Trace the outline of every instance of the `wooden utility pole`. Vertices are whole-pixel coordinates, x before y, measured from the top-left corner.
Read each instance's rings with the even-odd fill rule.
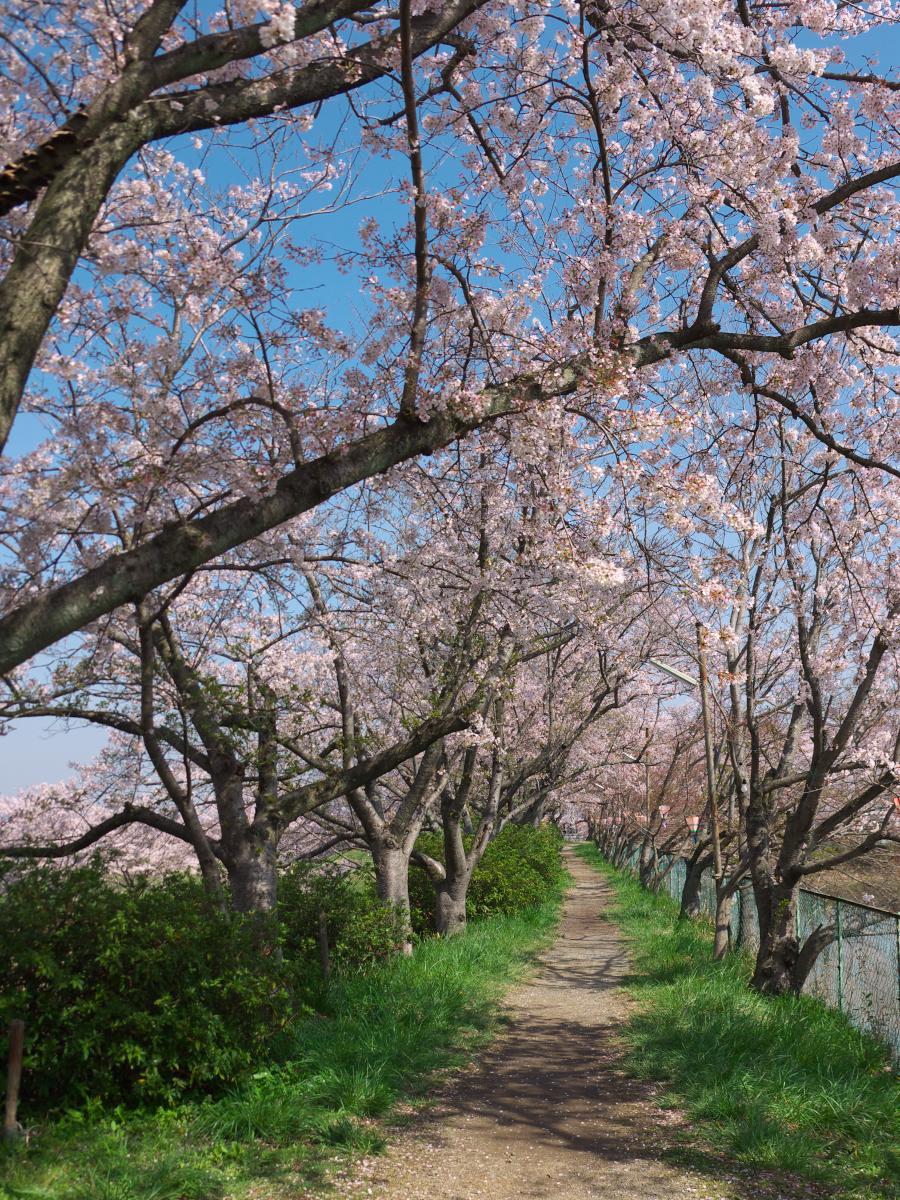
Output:
[[[710,811],[710,827],[713,855],[713,866],[716,902],[716,930],[714,956],[716,960],[722,959],[728,950],[729,936],[728,923],[723,924],[720,915],[724,871],[722,858],[719,819],[716,790],[714,755],[709,705],[706,653],[706,630],[699,620],[696,624],[698,655],[699,681],[704,738],[708,799]]]

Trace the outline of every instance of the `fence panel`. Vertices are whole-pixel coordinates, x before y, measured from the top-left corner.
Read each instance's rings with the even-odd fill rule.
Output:
[[[854,1026],[878,1037],[890,1047],[896,1062],[900,1065],[900,917],[881,910],[800,889],[797,902],[797,932],[801,943],[820,926],[834,925],[837,937],[818,957],[803,990],[833,1008],[843,1011]],[[743,885],[734,900],[731,917],[732,943],[755,954],[759,946],[759,924],[752,888]],[[678,902],[687,876],[687,862],[682,858],[669,870],[664,888]],[[701,879],[700,908],[707,915],[715,916],[715,888],[711,871],[706,871]],[[639,866],[639,851],[632,853],[627,866],[637,874]],[[669,858],[661,859],[661,866],[668,866]]]
[[[841,1008],[843,984],[840,946],[837,939],[820,954],[807,980],[804,990],[834,1008]],[[801,942],[820,926],[834,925],[837,929],[837,902],[831,898],[800,890],[798,895],[797,914],[797,932]]]
[[[715,884],[711,870],[705,870],[701,878],[700,899],[700,905],[703,912],[710,916],[714,917],[716,909],[715,892]]]
[[[670,875],[670,894],[675,901],[680,901],[687,875],[687,865],[684,859],[679,859],[672,871]]]
[[[838,904],[841,937],[838,944],[841,956],[842,1007],[853,1024],[888,1041],[895,1053],[900,1057],[900,1000],[898,996],[898,943],[897,920],[882,912],[840,900]]]

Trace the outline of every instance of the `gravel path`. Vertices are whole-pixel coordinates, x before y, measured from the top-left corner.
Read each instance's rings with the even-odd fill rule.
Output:
[[[470,1069],[456,1076],[415,1126],[391,1135],[391,1147],[383,1158],[366,1160],[336,1184],[342,1197],[371,1196],[378,1200],[696,1200],[760,1200],[763,1195],[788,1199],[795,1193],[763,1186],[726,1168],[702,1173],[666,1163],[663,1155],[672,1145],[681,1117],[654,1104],[654,1085],[628,1079],[620,1068],[621,1051],[614,1041],[630,1002],[619,986],[629,967],[620,933],[602,914],[611,891],[596,871],[569,852],[566,861],[576,883],[568,897],[556,943],[542,956],[536,976],[510,993],[507,1003],[511,1026]]]

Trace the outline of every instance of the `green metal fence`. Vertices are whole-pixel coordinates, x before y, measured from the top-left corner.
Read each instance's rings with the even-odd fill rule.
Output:
[[[900,1066],[900,918],[897,914],[825,894],[800,889],[797,902],[797,929],[801,940],[821,925],[834,924],[838,937],[820,954],[803,990],[846,1014],[854,1025],[886,1042]],[[740,889],[732,908],[731,929],[733,944],[755,952],[759,944],[759,926],[753,894],[749,886]],[[667,872],[662,886],[674,899],[680,900],[687,873],[686,860],[660,856],[660,869]],[[715,890],[711,872],[706,871],[702,879],[700,899],[702,909],[711,916],[715,914]],[[628,865],[635,874],[638,870],[639,855],[635,851]]]

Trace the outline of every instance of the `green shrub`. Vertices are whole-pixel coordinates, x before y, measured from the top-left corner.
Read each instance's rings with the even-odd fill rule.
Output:
[[[187,873],[125,881],[108,874],[99,858],[90,865],[63,869],[41,866],[7,868],[0,876],[0,1028],[14,1016],[26,1022],[26,1061],[22,1092],[23,1117],[100,1102],[126,1106],[171,1104],[186,1096],[214,1095],[281,1058],[293,1020],[311,1012],[311,999],[324,1001],[317,942],[320,912],[325,914],[332,968],[338,975],[367,970],[392,958],[403,940],[397,917],[378,902],[371,868],[342,873],[334,868],[298,864],[281,875],[278,916],[267,930],[251,917],[217,911],[208,901],[198,878]],[[514,913],[540,905],[550,897],[559,874],[559,843],[549,831],[510,827],[489,847],[470,887],[471,916]],[[431,884],[419,888],[422,908],[431,913]]]
[[[470,919],[479,919],[499,914],[511,915],[543,904],[554,894],[562,878],[561,857],[562,836],[554,825],[544,825],[539,828],[508,824],[488,846],[473,874],[467,894],[467,914]],[[413,867],[410,873],[410,895],[414,928],[419,934],[433,930],[434,888],[423,868]],[[433,858],[443,862],[443,842],[440,834],[428,833],[420,836],[416,848]]]
[[[275,953],[260,952],[259,927],[248,918],[216,911],[207,901],[198,878],[175,874],[156,879],[113,880],[99,862],[65,871],[42,866],[7,874],[0,895],[1,986],[0,1024],[19,1016],[26,1023],[26,1056],[21,1105],[25,1114],[100,1098],[117,1104],[170,1103],[184,1094],[213,1091],[255,1067],[273,1033],[286,1026],[292,1011],[288,969]]]
[[[225,1197],[323,1195],[327,1177],[350,1154],[372,1154],[383,1138],[374,1120],[405,1097],[421,1097],[432,1086],[434,1070],[461,1065],[494,1027],[500,995],[550,937],[559,905],[552,903],[517,917],[479,922],[465,937],[444,941],[430,939],[410,958],[399,956],[369,971],[346,971],[327,992],[328,1020],[310,1016],[295,1022],[283,1036],[286,1052],[281,1063],[255,1072],[221,1097],[150,1112],[83,1111],[43,1125],[39,1134],[5,1152],[0,1145],[0,1199],[10,1200],[221,1200]]]
[[[309,1001],[321,988],[317,940],[319,913],[324,910],[334,971],[362,969],[385,960],[399,947],[397,918],[378,903],[370,871],[346,875],[305,865],[290,868],[281,878],[278,922],[261,931],[258,919],[219,911],[210,905],[197,878],[187,874],[124,881],[110,876],[100,859],[87,866],[65,869],[42,866],[8,869],[0,882],[0,1028],[14,1016],[26,1021],[26,1069],[22,1092],[24,1114],[79,1106],[96,1099],[115,1104],[170,1104],[184,1095],[214,1094],[251,1073],[279,1053],[279,1036],[295,1017],[310,1013]]]
[[[376,894],[372,869],[361,868],[348,872],[340,872],[335,867],[297,863],[284,872],[279,881],[279,918],[285,955],[291,961],[315,960],[318,954],[317,936],[320,911],[325,913],[331,963],[336,970],[364,969],[391,957],[402,946],[402,930],[396,915],[381,904]]]

